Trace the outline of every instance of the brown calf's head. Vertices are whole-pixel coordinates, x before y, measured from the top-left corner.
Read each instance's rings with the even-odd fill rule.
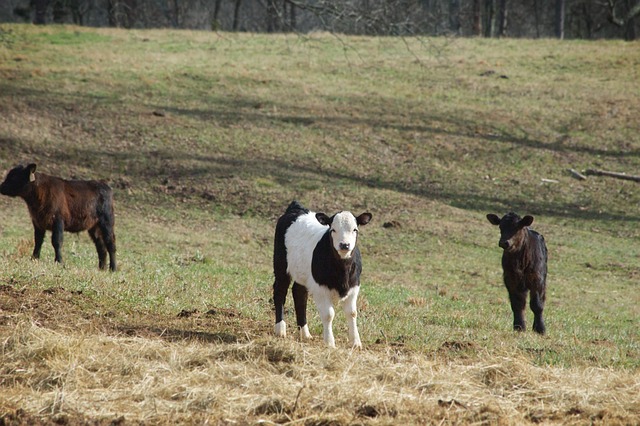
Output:
[[[21,195],[28,185],[35,180],[35,176],[36,164],[32,163],[25,167],[21,165],[15,167],[9,171],[4,181],[0,186],[0,194],[15,197]]]
[[[500,218],[494,214],[489,214],[486,216],[490,223],[494,225],[499,226],[501,234],[499,242],[500,247],[507,251],[516,251],[520,249],[524,240],[525,235],[524,228],[531,225],[534,219],[533,216],[527,215],[521,219],[517,214],[511,212]]]

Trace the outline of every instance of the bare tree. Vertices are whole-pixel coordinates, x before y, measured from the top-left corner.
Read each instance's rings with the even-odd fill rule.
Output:
[[[46,24],[46,17],[48,0],[34,0],[35,14],[33,23],[37,25],[42,25]]]
[[[450,0],[449,7],[449,21],[450,31],[454,34],[460,34],[461,29],[460,16],[460,0]]]
[[[555,34],[558,39],[564,39],[565,10],[566,5],[565,4],[565,0],[555,0]]]
[[[640,15],[640,2],[633,3],[631,0],[608,0],[609,21],[620,27],[625,29],[625,39],[630,41],[636,39],[636,31],[635,18]],[[626,14],[624,11],[622,16],[618,15],[620,9],[626,9]]]
[[[136,0],[107,0],[107,12],[109,25],[113,27],[118,27],[131,28],[135,21],[135,17],[137,6]]]
[[[232,28],[234,32],[238,30],[239,22],[239,13],[241,4],[241,0],[235,0]]]
[[[513,37],[608,38],[623,37],[629,40],[636,39],[640,26],[640,0],[373,0],[12,0],[27,6],[14,7],[11,16],[0,16],[0,20],[33,19],[34,23],[56,22],[123,27],[142,26],[266,32],[323,30],[336,33],[371,35],[445,35],[499,37],[508,35]],[[6,8],[0,8],[1,15]]]
[[[482,35],[482,23],[481,4],[481,0],[473,0],[472,19],[472,34],[478,36]]]
[[[539,4],[539,0],[534,0],[534,14],[535,30],[536,38],[540,38],[540,17]]]
[[[502,37],[506,35],[507,25],[507,0],[498,0],[497,5],[496,15],[497,25],[496,32],[495,36]]]

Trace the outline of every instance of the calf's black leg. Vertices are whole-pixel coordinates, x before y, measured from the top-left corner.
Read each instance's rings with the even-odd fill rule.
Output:
[[[277,324],[283,321],[284,309],[286,298],[291,279],[286,270],[286,263],[283,268],[275,268],[274,272],[275,278],[273,286],[273,298],[275,309],[275,323]]]
[[[294,282],[292,289],[292,294],[293,294],[296,316],[297,324],[300,329],[306,325],[307,325],[306,312],[308,296],[308,292],[307,288],[301,285],[296,282]]]
[[[55,261],[61,263],[63,262],[62,257],[62,247],[63,243],[64,223],[62,218],[56,217],[54,220],[52,231],[52,243],[55,253]]]
[[[45,230],[34,227],[34,244],[35,242],[34,249],[32,255],[33,260],[34,259],[39,259],[40,257],[41,247],[42,247],[46,231]]]
[[[542,292],[536,291],[531,291],[530,307],[534,314],[533,330],[540,334],[545,334],[545,326],[543,318],[543,312],[545,300],[545,294],[543,290]]]
[[[526,298],[527,292],[510,291],[509,295],[511,306],[512,311],[514,316],[513,329],[517,331],[523,331],[526,329],[524,312],[526,307]]]

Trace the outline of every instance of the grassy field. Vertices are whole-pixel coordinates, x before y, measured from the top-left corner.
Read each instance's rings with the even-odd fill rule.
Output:
[[[0,424],[293,424],[316,425],[377,424],[640,424],[640,184],[606,177],[573,178],[566,170],[595,168],[640,175],[640,44],[611,41],[362,38],[320,34],[304,36],[98,29],[62,26],[0,25],[0,168],[4,171],[19,163],[37,162],[40,172],[71,178],[105,178],[115,190],[119,272],[99,272],[94,248],[86,234],[64,236],[64,266],[55,264],[48,236],[39,262],[31,261],[32,229],[23,201],[0,196]],[[359,236],[364,263],[358,321],[364,350],[350,351],[343,314],[339,309],[334,326],[337,349],[324,348],[316,308],[309,304],[311,343],[273,337],[271,254],[275,221],[292,199],[330,215],[343,209],[374,214]],[[546,314],[547,336],[511,332],[512,316],[501,276],[498,231],[484,216],[509,212],[535,215],[533,228],[545,235],[550,253]],[[286,317],[292,331],[295,321],[290,297]]]

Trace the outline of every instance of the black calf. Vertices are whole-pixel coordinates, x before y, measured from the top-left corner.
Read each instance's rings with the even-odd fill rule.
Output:
[[[545,241],[542,235],[528,228],[532,224],[534,217],[528,215],[521,219],[516,213],[509,213],[500,219],[496,214],[488,214],[487,218],[492,224],[500,227],[501,236],[498,244],[503,250],[502,262],[504,282],[508,291],[514,318],[514,330],[521,331],[526,330],[524,313],[526,306],[527,293],[531,291],[530,300],[530,308],[534,314],[533,330],[541,334],[545,334],[545,326],[543,318],[543,312],[546,296],[547,252]]]

